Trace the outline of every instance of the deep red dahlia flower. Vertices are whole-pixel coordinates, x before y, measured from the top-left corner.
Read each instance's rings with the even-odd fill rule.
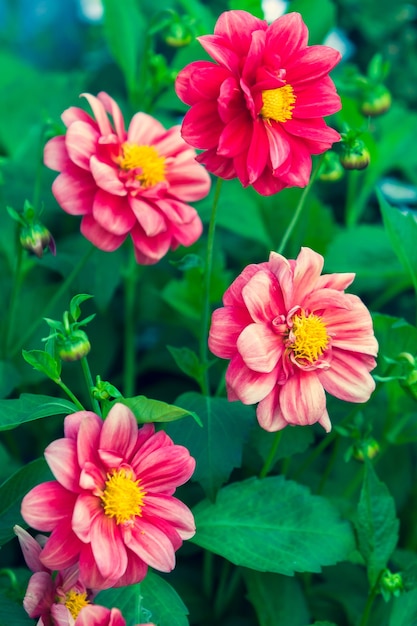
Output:
[[[88,588],[103,589],[107,587],[133,584],[145,578],[148,566],[167,573],[175,567],[175,552],[182,544],[182,540],[192,537],[195,532],[194,519],[189,509],[172,495],[177,487],[187,481],[193,473],[195,462],[186,448],[175,444],[163,431],[155,432],[153,424],[146,424],[139,429],[133,414],[127,407],[119,403],[113,406],[104,422],[95,413],[83,411],[65,417],[65,438],[54,441],[45,449],[45,457],[56,479],[36,486],[22,500],[22,516],[33,528],[52,532],[40,556],[41,563],[52,570],[59,570],[78,563],[80,571],[80,579]]]
[[[182,135],[189,145],[205,151],[196,158],[212,173],[226,179],[238,177],[243,186],[252,185],[260,194],[271,195],[288,186],[304,186],[308,183],[311,171],[311,155],[325,152],[341,135],[325,124],[323,117],[334,113],[341,108],[340,99],[328,74],[340,59],[340,53],[329,47],[320,45],[308,46],[308,30],[299,13],[290,13],[279,18],[270,24],[240,9],[223,13],[217,21],[213,35],[206,35],[198,38],[202,46],[215,62],[203,61],[193,62],[180,71],[175,85],[178,97],[192,108],[185,115],[182,127]]]
[[[82,215],[81,233],[101,250],[112,251],[118,248],[130,233],[134,246],[137,263],[152,264],[160,260],[168,251],[182,245],[189,246],[198,239],[202,231],[201,221],[195,209],[186,203],[206,197],[210,187],[210,179],[206,170],[195,161],[195,151],[188,146],[180,136],[180,126],[175,126],[167,130],[154,118],[144,113],[137,113],[132,119],[126,132],[122,114],[116,102],[103,91],[96,97],[89,94],[83,94],[90,104],[94,118],[78,107],[71,107],[63,113],[62,118],[67,128],[66,134],[52,139],[45,145],[44,158],[45,164],[52,169],[61,172],[52,185],[53,194],[64,211],[74,215]],[[112,115],[113,125],[107,115]]]
[[[226,291],[223,298],[224,307],[214,310],[209,337],[209,346],[214,355],[231,360],[226,373],[228,400],[241,400],[245,404],[258,403],[257,415],[260,426],[269,431],[280,430],[289,424],[304,425],[318,422],[329,432],[331,425],[326,406],[325,391],[336,397],[349,402],[366,402],[376,385],[369,372],[376,366],[375,358],[379,346],[374,336],[371,317],[366,307],[358,297],[344,292],[354,279],[354,273],[321,275],[324,258],[307,247],[302,249],[296,260],[289,260],[272,251],[268,262],[247,266]]]

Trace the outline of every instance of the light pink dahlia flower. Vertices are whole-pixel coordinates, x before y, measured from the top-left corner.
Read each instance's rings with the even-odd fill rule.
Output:
[[[189,144],[205,151],[196,158],[211,172],[222,178],[228,179],[238,177],[243,186],[252,185],[260,194],[271,195],[288,186],[304,186],[308,183],[311,171],[311,155],[325,152],[341,136],[325,124],[323,117],[334,113],[342,107],[334,85],[328,75],[340,59],[340,53],[329,47],[320,45],[308,46],[308,30],[299,13],[290,13],[279,18],[270,25],[242,10],[232,10],[222,14],[215,25],[214,34],[197,38],[204,49],[216,62],[198,61],[186,66],[177,76],[176,91],[180,99],[192,107],[185,115],[182,127],[182,135]]]
[[[67,128],[66,135],[52,138],[45,146],[44,155],[45,164],[52,169],[61,172],[52,185],[53,194],[64,211],[74,215],[82,215],[81,233],[101,250],[112,251],[118,248],[130,233],[133,242],[137,263],[154,264],[169,251],[181,245],[189,246],[200,237],[202,230],[201,221],[195,209],[187,204],[205,197],[210,189],[210,179],[206,170],[195,161],[195,152],[181,139],[179,125],[167,130],[154,118],[144,113],[135,113],[126,132],[122,114],[117,104],[108,94],[102,92],[96,97],[89,94],[83,94],[90,104],[94,118],[78,107],[71,107],[63,113],[62,118]]]
[[[26,563],[34,573],[30,578],[23,602],[24,609],[31,618],[39,618],[36,626],[78,626],[76,619],[82,609],[87,606],[94,595],[93,591],[87,589],[79,579],[78,565],[74,565],[59,571],[54,575],[52,571],[44,566],[40,559],[40,553],[47,540],[46,536],[38,536],[37,540],[19,526],[15,526],[14,530],[19,540]]]
[[[132,412],[122,404],[118,403],[113,406],[104,422],[95,413],[83,411],[66,416],[64,424],[65,438],[54,441],[45,449],[45,457],[56,479],[36,486],[22,500],[22,515],[27,523],[36,529],[52,532],[40,556],[41,562],[50,569],[59,570],[78,563],[82,582],[89,588],[101,589],[113,586],[134,584],[145,577],[148,565],[160,571],[169,572],[175,567],[175,552],[182,544],[182,540],[192,537],[195,532],[194,519],[189,509],[172,495],[177,487],[187,481],[193,473],[195,462],[186,448],[174,444],[164,431],[155,432],[153,424],[147,424],[139,428]]]
[[[102,606],[92,605],[88,605],[80,611],[74,626],[126,626],[126,622],[120,610],[116,608],[109,609]]]
[[[214,310],[209,337],[209,347],[216,356],[231,360],[226,373],[228,400],[239,400],[246,404],[258,403],[257,415],[260,426],[269,431],[279,430],[288,425],[308,425],[318,422],[329,432],[331,425],[326,406],[325,391],[336,397],[349,402],[366,402],[374,389],[375,383],[369,372],[376,366],[375,357],[378,349],[369,312],[358,296],[343,293],[354,279],[355,274],[347,273],[322,275],[323,257],[309,248],[302,248],[296,260],[289,260],[272,251],[268,262],[248,265],[226,291],[223,298],[224,307]]]

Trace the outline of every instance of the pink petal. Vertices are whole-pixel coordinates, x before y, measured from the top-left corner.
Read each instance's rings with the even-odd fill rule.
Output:
[[[225,157],[232,158],[240,153],[248,150],[250,143],[250,132],[252,129],[252,124],[250,118],[248,121],[248,115],[246,111],[242,111],[228,123],[224,127],[219,138],[218,145],[217,154]]]
[[[138,424],[131,410],[121,403],[115,403],[109,412],[104,422],[100,438],[100,449],[115,451],[128,462],[136,446],[138,430]]]
[[[71,566],[76,563],[82,544],[73,532],[71,526],[71,519],[68,518],[56,526],[49,537],[47,542],[41,553],[40,557],[43,564],[51,570],[60,570]]]
[[[267,431],[274,432],[282,429],[288,425],[288,423],[283,416],[279,404],[279,392],[282,386],[278,385],[275,385],[271,392],[258,404],[256,412],[257,418],[260,426]]]
[[[344,294],[339,291],[328,288],[326,289],[314,289],[314,291],[306,296],[302,301],[303,308],[310,311],[316,311],[314,312],[329,310],[342,310],[342,315],[347,316],[349,311],[352,309],[347,294]]]
[[[138,263],[151,264],[158,262],[169,250],[171,242],[171,233],[168,231],[160,233],[152,237],[148,237],[138,224],[131,230],[131,235],[135,248],[135,255]]]
[[[249,184],[251,184],[261,175],[267,163],[269,155],[269,142],[268,135],[265,129],[264,120],[258,119],[254,121],[252,129],[252,136],[247,156],[247,167],[249,180]]]
[[[115,196],[103,190],[100,190],[96,193],[93,205],[93,217],[100,226],[108,232],[116,236],[125,236],[132,229],[136,222],[136,217],[130,208],[128,198],[126,197]]]
[[[260,401],[269,394],[276,383],[277,378],[277,374],[275,370],[269,373],[262,373],[254,372],[246,366],[241,356],[237,354],[232,359],[226,372],[226,383],[228,390],[228,396],[230,396],[230,389],[243,404],[253,404]]]
[[[74,413],[67,415],[64,421],[64,433],[67,438],[77,439],[79,430],[82,422],[86,418],[92,419],[93,421],[95,420],[97,425],[102,424],[102,420],[94,413],[91,411],[79,411]]]
[[[91,540],[91,526],[96,518],[103,515],[103,510],[100,499],[97,494],[93,495],[87,492],[79,496],[75,504],[72,517],[72,529],[79,539],[84,543],[89,543]]]
[[[103,514],[95,517],[92,521],[90,534],[91,540],[91,548],[99,570],[105,579],[112,577],[116,579],[120,577],[125,571],[128,563],[126,549],[121,537],[120,530],[114,520]]]
[[[216,99],[219,93],[220,86],[230,75],[227,69],[220,67],[213,63],[208,61],[196,61],[188,65],[180,71],[176,79],[175,86],[175,90],[179,98],[186,104],[191,106],[203,99],[209,100]]]
[[[292,296],[292,301],[290,305],[287,301],[288,308],[302,303],[305,297],[315,289],[315,286],[323,268],[324,260],[322,256],[309,248],[303,247],[298,255],[293,273],[294,288]]]
[[[239,73],[239,56],[231,49],[225,46],[222,37],[214,35],[205,35],[196,38],[207,53],[210,56],[222,67],[233,72]]]
[[[355,273],[336,273],[332,274],[325,274],[320,276],[316,284],[316,289],[320,289],[329,288],[337,290],[342,291],[351,285],[355,277]]]
[[[273,170],[275,170],[284,164],[290,154],[290,143],[287,134],[281,130],[281,126],[278,124],[270,124],[264,123],[265,132],[268,138],[269,148],[269,154]]]
[[[19,541],[20,547],[27,566],[28,566],[31,571],[35,572],[44,570],[44,567],[41,562],[39,557],[41,550],[40,544],[28,532],[18,525],[14,525],[13,530]]]
[[[273,195],[277,193],[289,185],[284,181],[277,176],[271,171],[266,168],[259,178],[253,183],[253,188],[260,194],[265,196],[269,196]]]
[[[167,131],[162,124],[150,115],[141,112],[135,114],[132,119],[129,126],[127,140],[130,143],[138,145],[152,145],[156,139],[157,139]]]
[[[71,439],[64,438],[53,441],[45,450],[45,458],[51,470],[55,477],[61,485],[70,491],[77,493],[79,490],[79,476],[80,470],[77,458],[76,442]]]
[[[148,569],[148,565],[140,558],[129,549],[127,549],[128,559],[128,564],[125,572],[112,586],[116,587],[132,585],[137,583],[143,580],[147,573]]]
[[[94,116],[99,128],[101,135],[109,135],[113,133],[113,129],[112,128],[104,107],[102,103],[96,97],[91,95],[92,94],[84,93],[80,95],[86,98],[93,112]]]
[[[91,169],[91,173],[98,187],[112,195],[125,196],[127,193],[125,186],[118,177],[118,171],[115,167],[100,161],[97,157],[93,155],[90,160],[89,163]]]
[[[137,477],[141,479],[141,484],[146,492],[171,494],[179,486],[187,482],[195,470],[195,459],[191,457],[187,448],[177,445],[173,445],[168,447],[162,447],[151,452],[147,452],[143,451],[141,455],[131,461]]]
[[[225,307],[217,309],[213,312],[211,322],[208,343],[211,352],[221,358],[231,358],[236,353],[237,349],[236,343],[240,334],[245,327],[253,321],[247,311],[243,308],[237,307]]]
[[[68,608],[64,604],[60,604],[54,603],[51,607],[50,612],[51,610],[51,616],[54,626],[73,626],[74,621]]]
[[[309,372],[303,371],[290,377],[282,387],[279,397],[280,405],[283,417],[289,423],[295,425],[311,425],[322,419],[323,415],[326,410],[326,400],[323,386],[316,371]]]
[[[99,458],[98,450],[96,452],[98,463],[87,461],[83,464],[79,482],[81,489],[96,493],[103,489],[106,481],[106,470],[104,465]],[[113,467],[118,466],[122,460],[119,457],[117,463],[113,464]]]
[[[61,172],[67,167],[69,162],[70,162],[65,143],[65,135],[54,137],[47,142],[44,148],[44,164],[51,169],[57,171]]]
[[[51,481],[42,483],[33,488],[22,500],[21,511],[22,516],[29,526],[42,531],[52,531],[56,525],[71,516],[75,501],[77,496],[66,489],[55,481]]]
[[[167,495],[161,494],[148,494],[145,499],[145,507],[144,511],[147,517],[161,518],[173,525],[176,530],[180,535],[182,539],[188,539],[195,535],[195,527],[194,518],[187,506],[177,499]]]
[[[207,149],[216,147],[220,136],[223,130],[223,124],[220,119],[217,108],[217,103],[210,101],[200,101],[191,108],[185,115],[182,126],[182,135],[186,142],[198,149]]]
[[[68,213],[74,215],[84,215],[91,212],[97,187],[91,174],[71,164],[71,165],[55,179],[52,185],[52,192],[61,208]]]
[[[293,55],[307,46],[308,40],[308,30],[299,13],[292,12],[280,17],[270,24],[266,34],[266,53],[271,52],[275,53],[278,51],[283,63]]]
[[[375,381],[369,373],[376,365],[375,360],[370,356],[349,352],[345,350],[333,350],[332,355],[332,359],[330,368],[326,370],[319,370],[317,373],[321,383],[328,393],[338,398],[349,402],[362,403],[367,401],[375,388]]]
[[[67,128],[73,123],[77,121],[82,121],[88,123],[91,127],[97,128],[97,124],[89,114],[85,111],[79,107],[71,106],[62,113],[61,118]]]
[[[126,134],[124,124],[123,116],[119,107],[113,98],[112,98],[105,92],[100,92],[97,97],[104,106],[106,111],[112,115],[114,125],[118,138],[120,142],[124,142],[126,138]]]
[[[245,304],[254,322],[263,324],[272,322],[276,316],[281,315],[285,313],[280,287],[274,274],[267,270],[260,270],[252,277],[242,289],[242,296]]]
[[[242,295],[242,289],[255,274],[262,270],[259,264],[251,264],[246,266],[239,276],[233,281],[224,294],[223,299],[224,306],[237,306],[244,307],[246,306]]]
[[[265,373],[270,373],[276,366],[284,350],[283,339],[263,324],[249,324],[241,333],[237,341],[237,348],[244,362],[248,368],[256,372]]]
[[[163,532],[143,519],[136,518],[135,523],[131,530],[131,535],[126,543],[127,547],[138,556],[146,563],[158,571],[167,572],[171,571],[175,565],[175,552],[172,544]]]
[[[89,461],[92,462],[96,462],[98,458],[97,453],[100,433],[103,426],[103,422],[95,413],[88,413],[84,415],[80,412],[80,419],[77,436],[77,449],[78,461],[81,468]]]
[[[205,164],[207,170],[217,176],[228,180],[236,177],[237,176],[233,161],[232,159],[223,157],[216,154],[216,149],[211,149],[197,155],[196,160],[200,163]]]
[[[318,152],[331,147],[336,142],[340,141],[340,136],[338,132],[327,126],[322,119],[310,119],[306,121],[300,120],[294,118],[285,122],[285,131],[290,134],[310,142],[317,142],[320,146],[317,151]]]
[[[296,105],[293,111],[293,118],[297,119],[302,118],[318,118],[330,115],[340,110],[341,106],[340,98],[332,81],[327,75],[318,82],[302,91],[297,91],[296,96]]]
[[[297,89],[311,82],[322,78],[330,72],[341,59],[340,53],[334,49],[327,46],[317,45],[313,45],[301,50],[286,61],[287,77],[287,81]]]
[[[87,589],[92,589],[101,590],[109,588],[109,587],[118,586],[119,578],[111,577],[107,578],[103,577],[99,570],[91,549],[91,544],[82,544],[79,560],[80,579]],[[133,584],[138,581],[132,581]]]
[[[31,618],[36,618],[49,611],[51,606],[54,601],[54,597],[55,587],[50,573],[39,571],[32,575],[29,581],[23,602],[24,609]]]
[[[198,240],[203,231],[203,226],[200,218],[197,213],[193,209],[191,221],[187,221],[187,223],[181,224],[172,223],[170,227],[172,238],[171,245],[171,249],[176,249],[179,243],[184,246],[190,246]]]
[[[265,31],[268,27],[267,22],[256,17],[244,10],[224,11],[219,17],[214,28],[214,33],[218,40],[223,40],[223,45],[231,48],[241,55],[247,54],[251,43],[251,36],[254,31]]]
[[[96,152],[98,139],[100,135],[91,125],[81,121],[77,121],[70,125],[65,136],[65,145],[69,156],[73,163],[79,167],[88,171],[90,168],[90,157]]]
[[[169,193],[185,202],[198,200],[206,196],[209,192],[211,184],[211,180],[207,170],[195,161],[195,151],[184,151],[176,157],[174,163],[167,168],[166,179],[169,184]]]
[[[136,197],[130,196],[129,201],[130,207],[136,219],[147,236],[152,237],[167,230],[166,222],[163,215],[159,212],[152,202],[148,202]]]
[[[82,234],[99,249],[109,252],[113,251],[120,247],[126,238],[126,235],[117,235],[109,232],[97,223],[97,222],[92,215],[85,215],[82,220],[80,229]]]

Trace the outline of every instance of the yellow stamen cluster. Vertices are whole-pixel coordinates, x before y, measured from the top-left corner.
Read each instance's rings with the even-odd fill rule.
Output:
[[[117,160],[119,167],[125,171],[137,170],[134,177],[140,182],[142,187],[147,188],[151,187],[165,180],[165,157],[160,157],[155,147],[146,145],[138,145],[125,142],[121,147],[122,153]]]
[[[293,325],[291,334],[295,337],[290,346],[296,360],[299,361],[306,361],[312,364],[317,361],[326,349],[329,342],[329,337],[326,330],[326,325],[319,316],[312,314],[306,315],[303,311],[292,318]]]
[[[87,592],[81,593],[74,590],[71,590],[66,594],[65,605],[71,614],[75,621],[82,608],[83,608],[89,604],[89,602],[87,599]]]
[[[131,471],[127,471],[124,469],[119,469],[107,474],[107,479],[103,494],[100,496],[102,503],[105,515],[111,518],[114,518],[117,524],[122,524],[129,521],[136,516],[141,516],[142,509],[144,505],[144,498],[146,494],[143,488],[139,485],[141,479],[133,480]]]
[[[296,99],[292,86],[288,84],[276,89],[266,90],[262,92],[263,107],[260,111],[261,116],[268,121],[271,120],[282,123],[292,119],[292,113],[295,105]]]

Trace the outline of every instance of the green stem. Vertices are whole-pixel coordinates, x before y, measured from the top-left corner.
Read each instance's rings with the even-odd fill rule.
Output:
[[[101,408],[99,403],[97,399],[93,396],[92,391],[94,384],[87,358],[84,356],[81,360],[81,364],[83,372],[86,382],[89,395],[91,399],[93,409],[96,414],[101,417]]]
[[[203,554],[203,590],[207,598],[210,599],[212,598],[213,590],[213,577],[214,559],[214,555],[211,551],[205,550]]]
[[[14,325],[16,317],[15,313],[17,298],[20,288],[23,276],[22,275],[22,269],[23,251],[22,247],[19,243],[17,246],[17,255],[14,273],[14,278],[7,320],[4,330],[4,340],[3,338],[5,356],[7,357],[9,348],[12,344],[14,332]]]
[[[334,431],[322,439],[320,443],[312,450],[305,460],[299,467],[297,472],[292,476],[293,480],[298,480],[303,473],[326,448],[336,439],[337,433]]]
[[[340,445],[341,440],[339,436],[335,441],[329,460],[325,469],[323,473],[317,490],[317,494],[321,494],[323,490],[329,476],[334,466],[337,459],[337,455]]]
[[[224,560],[220,576],[219,584],[217,590],[213,610],[215,621],[219,620],[223,613],[225,608],[225,594],[227,589],[231,565],[230,561]]]
[[[91,256],[96,249],[94,246],[90,246],[83,258],[78,263],[49,301],[47,305],[44,309],[41,316],[32,323],[28,330],[16,344],[11,354],[12,357],[16,355],[26,343],[42,322],[47,312],[51,310],[67,291],[74,280],[80,272]]]
[[[8,578],[9,578],[11,586],[14,590],[20,589],[19,588],[19,586],[17,578],[15,574],[11,569],[7,568],[2,568],[0,571],[0,576],[4,576]]]
[[[367,626],[371,611],[376,597],[378,593],[379,583],[383,570],[382,570],[379,575],[377,580],[374,585],[368,597],[361,619],[359,626]]]
[[[304,189],[300,197],[299,201],[292,218],[287,228],[277,249],[278,254],[282,254],[291,235],[300,217],[311,188],[315,181],[319,171],[322,162],[323,156],[318,161],[315,167],[311,176],[308,185]]]
[[[53,381],[64,391],[77,407],[80,410],[84,411],[85,409],[83,405],[81,403],[73,393],[61,379],[57,379]]]
[[[210,291],[212,271],[213,253],[217,211],[222,183],[222,179],[218,178],[216,184],[209,226],[207,241],[207,247],[204,279],[203,288],[202,321],[201,326],[200,349],[200,357],[204,370],[203,379],[201,384],[201,388],[203,395],[209,395],[210,388],[208,374],[208,337],[210,317]]]
[[[135,295],[138,276],[138,266],[135,259],[133,246],[130,251],[130,258],[124,276],[124,305],[125,309],[124,344],[123,388],[125,397],[130,397],[134,396],[135,382]]]
[[[263,478],[266,477],[270,470],[273,465],[276,453],[280,442],[282,437],[283,431],[279,429],[276,433],[270,450],[268,456],[265,461],[260,473],[259,478]]]
[[[355,225],[357,221],[359,216],[356,203],[357,201],[357,194],[358,184],[360,172],[357,170],[350,170],[348,173],[346,201],[345,214],[345,221],[347,226],[351,227]]]

